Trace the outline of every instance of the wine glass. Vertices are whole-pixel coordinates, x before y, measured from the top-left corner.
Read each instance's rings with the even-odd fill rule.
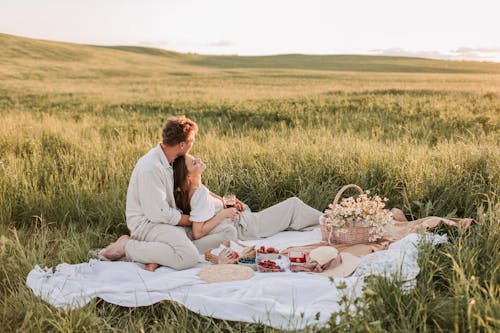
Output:
[[[227,194],[223,196],[223,201],[226,208],[230,208],[235,207],[236,201],[236,196],[233,194]]]
[[[231,208],[235,207],[236,201],[236,196],[233,194],[227,194],[223,196],[223,201],[226,208]],[[236,223],[238,221],[239,215],[239,213],[237,216],[231,219],[232,223]]]

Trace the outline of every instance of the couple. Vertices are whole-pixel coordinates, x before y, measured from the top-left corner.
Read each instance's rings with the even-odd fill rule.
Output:
[[[201,160],[188,154],[194,143],[198,128],[197,123],[183,116],[169,118],[162,129],[162,142],[139,159],[132,173],[127,193],[126,210],[126,220],[131,236],[124,235],[105,249],[101,255],[110,260],[118,260],[124,257],[132,261],[148,264],[145,268],[153,270],[158,264],[180,270],[194,267],[198,262],[200,254],[211,248],[218,247],[224,240],[251,239],[267,237],[284,230],[299,230],[317,224],[321,212],[303,203],[300,199],[293,197],[257,213],[252,213],[248,207],[237,199],[235,207],[226,208],[221,197],[209,191],[201,182],[202,174],[206,167]]]

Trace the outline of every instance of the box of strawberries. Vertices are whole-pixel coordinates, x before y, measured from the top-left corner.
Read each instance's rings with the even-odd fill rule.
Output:
[[[256,258],[257,270],[262,273],[271,272],[283,272],[285,269],[285,264],[281,261],[282,257],[278,250],[273,247],[267,247],[263,245],[257,248]]]

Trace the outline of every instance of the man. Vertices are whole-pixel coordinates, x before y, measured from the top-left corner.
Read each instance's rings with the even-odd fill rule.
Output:
[[[188,215],[183,215],[176,209],[173,191],[173,170],[171,165],[176,158],[189,152],[194,143],[198,128],[195,122],[183,116],[169,118],[162,129],[162,142],[139,159],[132,173],[127,193],[126,212],[126,220],[131,236],[122,236],[114,243],[110,245],[101,254],[109,260],[117,260],[125,256],[130,260],[143,263],[154,263],[180,270],[192,267],[197,264],[199,256],[197,249],[186,233],[186,227],[192,226]]]

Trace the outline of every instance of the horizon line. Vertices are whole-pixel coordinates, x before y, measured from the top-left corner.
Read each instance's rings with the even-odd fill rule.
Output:
[[[384,48],[374,49],[358,52],[321,53],[309,52],[305,53],[303,52],[263,53],[255,53],[221,52],[205,52],[178,50],[164,46],[167,42],[147,42],[143,41],[131,42],[109,42],[105,43],[83,42],[33,37],[24,35],[0,32],[2,34],[10,36],[50,42],[102,47],[137,47],[147,49],[155,49],[170,52],[189,55],[210,56],[257,57],[285,56],[290,55],[313,56],[341,56],[396,57],[435,60],[461,62],[500,63],[500,48],[474,48],[466,46],[462,46],[454,50],[449,51],[447,56],[446,51],[432,50],[409,50],[402,48]],[[496,54],[497,58],[486,58],[476,54],[479,52]],[[453,52],[459,53],[464,52],[469,53],[469,56],[449,55]],[[200,47],[210,47],[209,44],[200,44]]]

